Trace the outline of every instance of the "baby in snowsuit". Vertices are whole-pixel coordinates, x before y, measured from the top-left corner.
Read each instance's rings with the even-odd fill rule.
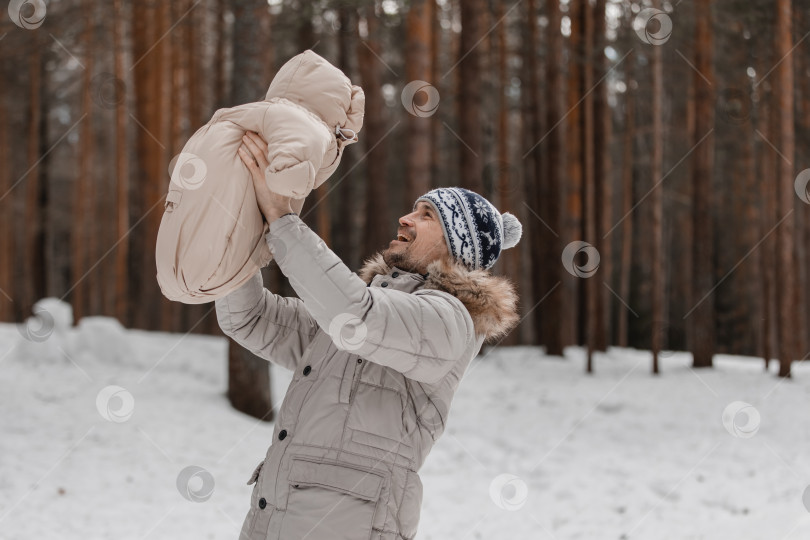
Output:
[[[263,238],[269,229],[257,205],[249,171],[236,153],[246,131],[256,131],[268,144],[268,166],[264,174],[270,191],[293,198],[291,208],[299,214],[305,197],[327,179],[339,165],[344,147],[355,142],[363,122],[365,99],[362,89],[352,83],[340,70],[312,51],[307,50],[286,62],[275,76],[263,101],[218,110],[209,122],[193,135],[172,164],[172,174],[156,245],[157,279],[162,292],[168,299],[190,304],[210,302],[236,289],[273,258]]]

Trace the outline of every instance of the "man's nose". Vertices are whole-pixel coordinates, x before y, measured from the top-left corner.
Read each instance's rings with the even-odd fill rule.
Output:
[[[399,218],[399,222],[401,226],[406,226],[410,227],[414,226],[414,222],[412,216],[412,214],[408,214],[403,216]]]

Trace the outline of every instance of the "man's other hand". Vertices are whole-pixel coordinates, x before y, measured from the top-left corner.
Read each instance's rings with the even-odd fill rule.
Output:
[[[251,172],[257,203],[268,224],[285,214],[293,211],[290,204],[291,198],[271,192],[265,183],[265,170],[268,165],[267,154],[267,144],[259,134],[248,130],[243,137],[243,143],[238,150],[238,154]]]

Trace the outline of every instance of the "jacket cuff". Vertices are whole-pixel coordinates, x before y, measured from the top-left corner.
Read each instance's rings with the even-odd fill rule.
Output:
[[[290,226],[294,223],[302,221],[298,215],[293,212],[284,215],[278,218],[272,222],[269,226],[269,230],[266,236],[274,236],[278,234],[281,230]]]

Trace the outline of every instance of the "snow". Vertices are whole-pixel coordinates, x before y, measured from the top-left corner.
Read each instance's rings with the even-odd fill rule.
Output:
[[[810,539],[810,439],[810,365],[795,363],[792,381],[763,373],[761,360],[718,355],[714,370],[691,370],[687,353],[672,353],[662,359],[662,375],[651,376],[649,352],[615,348],[595,356],[596,374],[584,375],[584,350],[568,347],[564,358],[544,356],[540,347],[488,348],[471,364],[454,399],[446,428],[420,472],[424,488],[419,540],[472,539]],[[98,317],[83,319],[76,329],[58,305],[45,308],[56,314],[53,333],[42,341],[23,340],[24,327],[0,324],[0,535],[1,539],[52,538],[182,539],[236,538],[253,488],[245,483],[270,444],[273,426],[232,410],[225,397],[227,344],[225,338],[125,330],[115,320]],[[273,396],[277,411],[292,374],[272,365]]]

